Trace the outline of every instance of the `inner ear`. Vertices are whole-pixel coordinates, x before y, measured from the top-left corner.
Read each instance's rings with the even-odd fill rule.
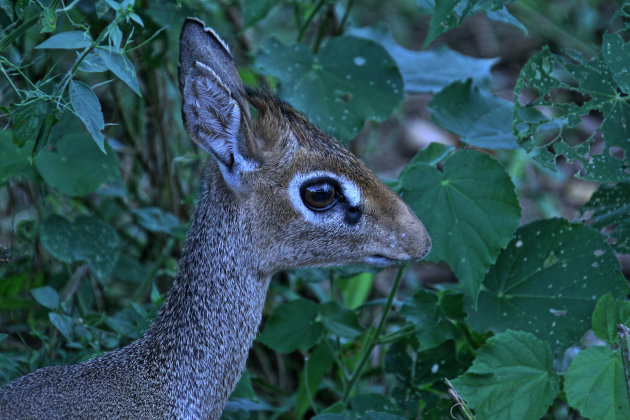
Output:
[[[238,183],[240,173],[253,170],[260,162],[260,151],[252,131],[250,114],[242,84],[229,49],[213,30],[204,27],[202,22],[196,19],[187,19],[182,29],[180,40],[180,57],[179,78],[180,88],[183,97],[182,112],[185,127],[190,137],[204,149],[212,153],[218,161],[223,172],[225,178]]]

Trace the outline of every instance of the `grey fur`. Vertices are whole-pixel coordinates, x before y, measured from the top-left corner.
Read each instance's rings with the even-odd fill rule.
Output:
[[[218,158],[209,160],[201,194],[186,241],[175,282],[163,307],[152,325],[140,339],[128,346],[76,365],[41,368],[12,382],[0,392],[0,419],[8,419],[218,419],[244,367],[248,352],[257,333],[270,275],[285,267],[420,259],[428,253],[431,243],[424,226],[407,206],[356,158],[286,104],[265,93],[244,91],[227,47],[197,19],[185,21],[180,42],[180,90],[184,93],[183,114],[188,134]],[[332,173],[357,192],[352,206],[360,210],[360,218],[347,223],[347,202],[342,202],[308,221],[296,190],[300,177],[317,176],[321,171]],[[196,137],[198,130],[207,122],[196,118],[218,112],[210,136]],[[259,119],[251,121],[246,100],[259,109]],[[238,134],[225,121],[240,121]],[[213,100],[202,102],[201,95],[212,94]]]

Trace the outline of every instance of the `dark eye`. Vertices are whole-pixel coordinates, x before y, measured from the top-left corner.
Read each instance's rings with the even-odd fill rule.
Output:
[[[339,194],[335,185],[329,181],[323,180],[318,181],[306,184],[301,188],[300,192],[302,200],[308,208],[314,211],[323,211],[332,207],[339,197]]]

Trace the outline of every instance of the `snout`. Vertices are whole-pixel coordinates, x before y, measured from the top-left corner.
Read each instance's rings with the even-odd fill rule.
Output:
[[[401,258],[404,260],[418,261],[422,259],[430,252],[432,245],[431,239],[426,229],[421,221],[414,215],[413,216],[414,220],[405,225],[400,233],[400,247],[409,258]]]
[[[424,225],[409,207],[398,197],[395,208],[389,208],[389,216],[386,220],[384,231],[374,233],[378,237],[375,242],[376,246],[366,262],[375,265],[386,265],[394,263],[397,261],[418,261],[424,258],[431,250],[432,244],[430,237]]]

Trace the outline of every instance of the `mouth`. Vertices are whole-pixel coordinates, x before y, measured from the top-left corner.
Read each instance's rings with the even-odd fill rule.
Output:
[[[369,264],[370,265],[382,267],[394,264],[398,261],[397,260],[381,255],[373,255],[365,258],[365,263]]]

